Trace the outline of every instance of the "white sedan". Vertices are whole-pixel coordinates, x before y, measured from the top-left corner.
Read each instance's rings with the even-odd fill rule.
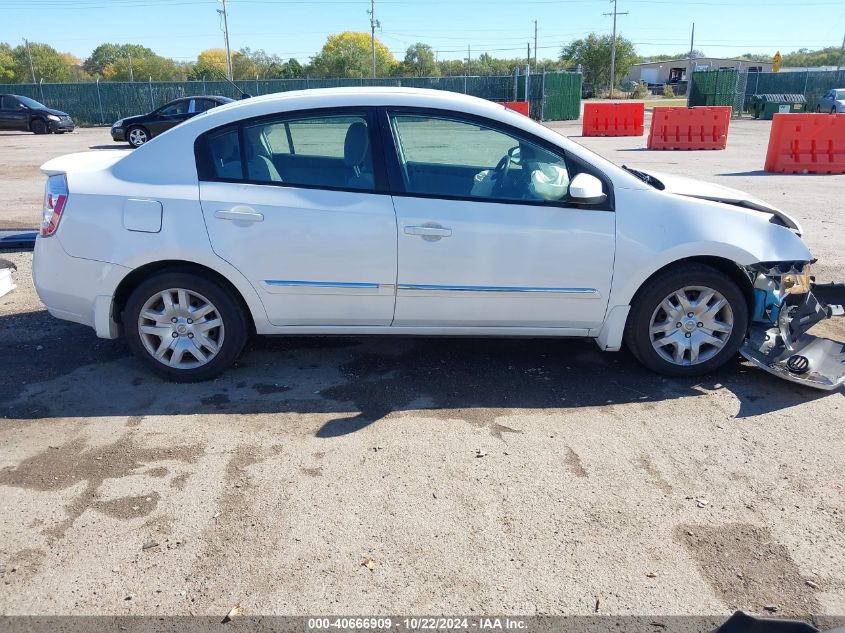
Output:
[[[249,335],[347,335],[354,334],[589,337],[608,352],[626,345],[646,367],[667,375],[686,376],[709,372],[742,352],[759,366],[794,381],[829,389],[845,382],[843,346],[804,333],[810,325],[841,310],[841,287],[825,286],[826,301],[815,300],[808,266],[812,259],[795,220],[770,205],[727,188],[617,166],[543,126],[489,101],[442,91],[374,88],[318,90],[269,95],[222,106],[187,121],[132,152],[94,152],[58,157],[41,167],[48,176],[43,223],[35,248],[34,279],[38,294],[52,315],[93,327],[100,338],[126,336],[133,351],[152,369],[172,381],[198,381],[218,375],[238,357]]]

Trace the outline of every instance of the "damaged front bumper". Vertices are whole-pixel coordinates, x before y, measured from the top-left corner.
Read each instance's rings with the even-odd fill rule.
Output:
[[[739,351],[744,357],[760,368],[789,381],[824,390],[833,390],[845,384],[845,343],[808,334],[808,330],[823,320],[845,314],[845,284],[814,284],[809,275],[809,266],[798,263],[787,265],[756,264],[750,271],[754,284],[754,308],[748,337]]]

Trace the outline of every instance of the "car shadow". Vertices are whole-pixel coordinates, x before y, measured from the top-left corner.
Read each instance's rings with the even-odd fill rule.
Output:
[[[206,383],[178,384],[163,382],[130,354],[123,340],[108,341],[96,338],[89,328],[55,320],[43,311],[0,316],[0,415],[8,419],[28,420],[114,416],[238,414],[327,414],[314,435],[326,438],[351,434],[395,413],[417,412],[445,419],[472,419],[482,415],[489,419],[516,410],[559,412],[633,404],[648,407],[656,402],[708,396],[713,391],[727,389],[739,400],[738,418],[755,416],[800,405],[829,395],[777,379],[738,360],[705,377],[668,379],[645,370],[627,353],[603,353],[590,341],[562,339],[426,338],[386,337],[262,337],[252,341],[239,362],[222,376]],[[37,337],[19,341],[18,332],[38,333]]]
[[[768,172],[764,170],[750,170],[752,171],[736,172],[728,172],[717,174],[720,176],[792,176],[801,176],[805,177],[809,176],[816,177],[822,177],[829,176],[829,174],[813,173],[809,173],[805,174],[801,173],[790,173]]]
[[[133,149],[127,144],[116,144],[102,145],[93,145],[88,147],[88,149],[95,150],[122,150]]]

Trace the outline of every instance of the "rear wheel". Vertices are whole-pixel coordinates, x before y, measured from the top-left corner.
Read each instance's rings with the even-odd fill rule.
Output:
[[[127,140],[130,145],[135,148],[139,147],[148,141],[150,137],[148,132],[145,128],[138,126],[132,127],[127,131]]]
[[[129,345],[133,352],[158,374],[169,380],[179,382],[193,382],[207,380],[220,374],[233,363],[241,352],[248,336],[248,327],[246,317],[239,303],[229,290],[217,283],[193,273],[183,272],[165,272],[154,276],[139,285],[130,295],[123,314],[123,322]]]
[[[716,269],[700,264],[687,264],[670,269],[654,277],[640,290],[632,307],[626,328],[626,341],[633,354],[648,368],[662,374],[676,376],[695,376],[713,371],[735,356],[745,336],[748,320],[748,306],[742,292],[733,280]]]
[[[31,124],[31,129],[34,134],[39,135],[48,133],[49,129],[45,121],[41,119],[34,119]]]

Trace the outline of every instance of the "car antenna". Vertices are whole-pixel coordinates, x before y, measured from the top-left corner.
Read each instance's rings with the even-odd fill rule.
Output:
[[[210,69],[214,71],[228,83],[236,89],[240,94],[240,99],[247,99],[253,96],[244,91],[231,80],[230,80],[228,76],[219,69],[214,66],[209,66]]]

